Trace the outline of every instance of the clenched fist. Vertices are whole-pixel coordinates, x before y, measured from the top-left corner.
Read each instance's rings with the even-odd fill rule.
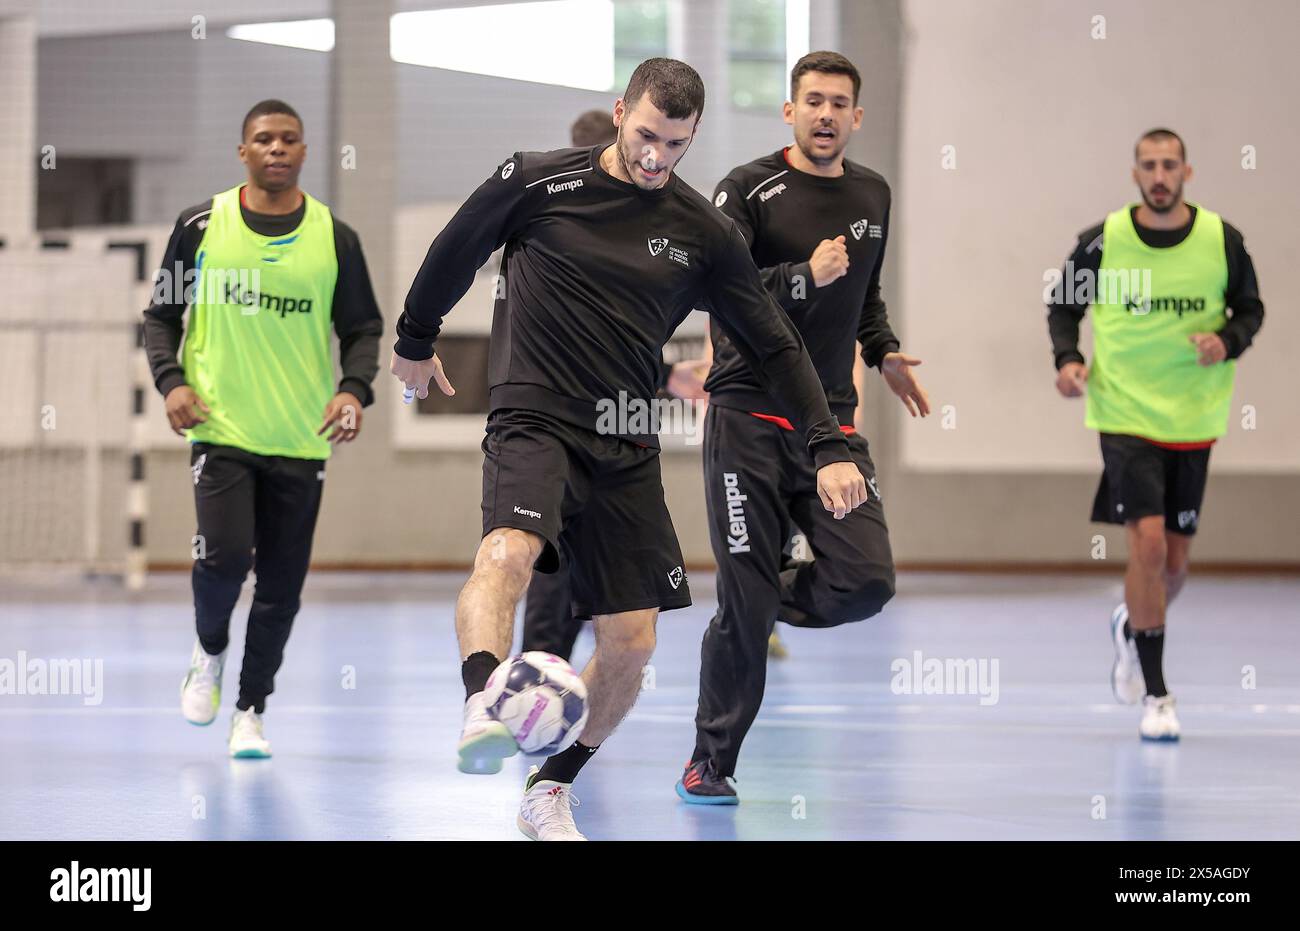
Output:
[[[1066,362],[1058,371],[1056,386],[1059,393],[1067,398],[1084,396],[1088,374],[1086,366],[1078,362]]]
[[[833,240],[822,240],[809,260],[815,286],[820,288],[847,274],[849,263],[845,235],[839,235]]]
[[[848,513],[868,500],[868,494],[865,478],[853,462],[835,462],[822,467],[817,473],[818,493],[826,510],[832,512],[836,520],[843,519]]]

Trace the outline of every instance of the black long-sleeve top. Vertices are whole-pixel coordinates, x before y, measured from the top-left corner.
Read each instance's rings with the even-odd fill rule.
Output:
[[[1245,248],[1243,234],[1236,228],[1224,220],[1224,240],[1228,274],[1224,300],[1232,316],[1218,334],[1225,344],[1228,359],[1236,359],[1250,346],[1263,321],[1264,309],[1252,260]],[[1048,322],[1056,368],[1060,368],[1068,362],[1086,363],[1078,348],[1079,327],[1089,305],[1070,302],[1074,288],[1057,288],[1053,300],[1048,302]],[[1095,277],[1099,271],[1102,255],[1104,222],[1082,232],[1062,274],[1065,281],[1085,270]],[[1139,225],[1136,220],[1136,206],[1132,208],[1135,229],[1142,242],[1151,248],[1168,248],[1178,245],[1189,235],[1196,217],[1196,207],[1189,204],[1191,215],[1187,224],[1174,230],[1157,230]]]
[[[845,159],[843,175],[826,178],[796,170],[788,161],[784,149],[735,168],[715,189],[714,205],[734,220],[748,243],[766,287],[794,322],[807,346],[833,413],[844,423],[851,423],[858,400],[853,380],[855,339],[859,344],[867,365],[878,368],[886,353],[898,351],[900,343],[891,329],[880,286],[892,197],[887,182],[878,173]],[[744,363],[727,333],[713,330],[714,360],[706,386],[712,403],[758,413],[771,412],[772,400]],[[844,235],[850,263],[847,274],[819,288],[814,284],[809,259],[821,241]]]
[[[332,323],[340,342],[340,368],[342,373],[337,391],[354,394],[366,407],[373,402],[372,382],[378,370],[378,346],[384,328],[358,236],[353,229],[333,215],[334,241],[338,270],[331,308]],[[164,397],[177,386],[187,383],[178,355],[184,332],[183,317],[187,306],[183,287],[159,288],[144,315],[146,352],[156,387]],[[181,211],[166,248],[160,268],[177,282],[188,282],[195,270],[196,252],[213,205],[211,199]],[[305,200],[295,212],[282,215],[256,214],[241,203],[242,220],[260,236],[285,236],[301,225],[307,205]]]
[[[661,379],[663,344],[695,306],[705,304],[779,404],[780,411],[802,429],[818,466],[851,458],[796,327],[766,292],[740,230],[703,197],[674,175],[661,188],[649,192],[609,175],[598,162],[603,146],[513,154],[469,197],[431,246],[411,288],[397,326],[396,352],[407,360],[430,358],[443,318],[468,290],[477,269],[504,243],[503,284],[496,301],[488,359],[491,410],[514,408],[537,410],[599,432],[601,404],[624,400],[650,402]],[[657,449],[654,433],[610,430],[607,422],[603,430]]]

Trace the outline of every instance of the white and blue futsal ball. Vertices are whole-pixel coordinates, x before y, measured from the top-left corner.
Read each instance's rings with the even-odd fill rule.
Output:
[[[578,740],[588,717],[586,684],[567,662],[558,656],[540,651],[529,651],[508,659],[496,668],[488,679],[484,693],[488,713],[505,725],[523,752],[531,754],[553,754],[568,748]]]

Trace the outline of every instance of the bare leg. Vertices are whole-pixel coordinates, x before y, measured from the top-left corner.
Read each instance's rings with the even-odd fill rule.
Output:
[[[655,627],[658,608],[616,614],[596,616],[594,622],[596,645],[594,654],[581,673],[588,690],[589,716],[580,740],[587,747],[596,747],[609,737],[633,706],[641,688],[643,670],[653,654],[656,640]]]
[[[476,555],[473,572],[460,593],[456,609],[456,629],[462,659],[484,650],[499,659],[506,659],[511,649],[516,606],[529,584],[533,565],[545,544],[537,534],[511,528],[498,528],[489,532],[483,539]]]
[[[1129,552],[1125,583],[1125,595],[1131,629],[1135,631],[1156,629],[1164,625],[1167,600],[1165,575],[1168,552],[1162,515],[1141,518],[1126,524]]]
[[[1166,542],[1167,556],[1165,572],[1166,605],[1172,602],[1181,590],[1187,578],[1189,566],[1189,554],[1192,537],[1186,535],[1166,532]]]

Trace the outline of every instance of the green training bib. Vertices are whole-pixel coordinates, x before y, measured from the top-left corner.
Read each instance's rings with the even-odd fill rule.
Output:
[[[1225,295],[1228,275],[1223,224],[1219,215],[1198,206],[1191,231],[1183,242],[1170,248],[1153,248],[1143,243],[1135,230],[1130,205],[1107,216],[1103,232],[1103,252],[1093,305],[1094,354],[1086,396],[1086,426],[1101,432],[1131,434],[1163,442],[1193,442],[1215,439],[1226,433],[1234,382],[1235,360],[1201,367],[1191,333],[1220,331],[1227,322]]]
[[[183,355],[186,380],[211,409],[206,422],[186,431],[189,440],[237,447],[256,454],[309,459],[328,459],[332,448],[325,437],[316,435],[326,406],[335,393],[330,337],[332,301],[338,270],[331,213],[326,206],[304,193],[306,207],[301,225],[286,236],[261,236],[246,226],[240,211],[240,186],[217,195],[196,255],[197,276]]]

